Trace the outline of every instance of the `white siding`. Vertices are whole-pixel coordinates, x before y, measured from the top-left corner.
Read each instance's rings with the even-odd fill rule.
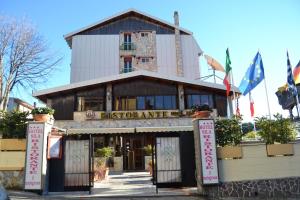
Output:
[[[176,60],[175,41],[175,35],[156,35],[157,58],[157,62],[158,72],[160,74],[173,76],[177,76],[176,67]]]
[[[175,35],[156,35],[157,57],[158,73],[166,75],[177,76],[176,56],[175,43]],[[184,72],[184,77],[190,80],[194,80],[200,77],[199,66],[199,57],[198,55],[202,52],[194,38],[190,35],[181,35],[181,40],[182,56]]]
[[[103,77],[108,76],[115,75],[119,73],[119,35],[77,35],[72,38],[72,52],[71,75],[71,83]]]
[[[184,73],[184,77],[190,80],[194,80],[198,78],[200,78],[199,61],[199,55],[202,51],[198,45],[195,39],[190,35],[181,35],[181,40],[182,54]]]

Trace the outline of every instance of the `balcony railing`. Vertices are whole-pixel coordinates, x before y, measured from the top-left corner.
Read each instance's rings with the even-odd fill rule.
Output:
[[[129,51],[136,50],[136,47],[134,43],[132,43],[124,42],[124,43],[120,45],[120,50],[125,50]]]
[[[121,71],[121,73],[126,73],[134,71],[134,69],[132,68],[122,68]]]

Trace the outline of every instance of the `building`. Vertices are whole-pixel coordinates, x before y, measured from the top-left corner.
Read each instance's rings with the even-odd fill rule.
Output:
[[[94,138],[94,145],[96,149],[107,145],[114,148],[116,157],[121,156],[121,163],[118,163],[119,170],[143,170],[146,166],[143,147],[149,144],[153,145],[154,137],[165,136],[175,136],[179,138],[178,143],[180,162],[181,178],[183,185],[195,185],[194,140],[191,113],[191,107],[196,104],[208,104],[213,108],[215,116],[226,117],[228,100],[226,96],[226,88],[222,85],[198,80],[200,76],[199,57],[203,53],[191,32],[179,26],[178,12],[174,12],[174,24],[165,21],[136,10],[131,9],[65,35],[65,39],[72,51],[71,72],[71,84],[34,92],[33,95],[54,109],[55,126],[66,129],[69,137],[79,138],[89,135]]]
[[[15,110],[22,112],[31,112],[31,111],[34,107],[28,103],[18,98],[10,97],[8,102],[7,111],[9,112]]]

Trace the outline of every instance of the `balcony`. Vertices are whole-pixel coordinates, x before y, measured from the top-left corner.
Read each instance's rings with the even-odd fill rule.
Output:
[[[122,43],[124,44],[120,45],[120,56],[132,56],[136,54],[136,45],[133,43]]]
[[[125,73],[132,72],[135,70],[131,67],[129,68],[121,68],[120,73]]]
[[[128,42],[124,42],[124,43],[120,45],[120,50],[128,51],[132,51],[136,50],[136,47],[134,43]]]

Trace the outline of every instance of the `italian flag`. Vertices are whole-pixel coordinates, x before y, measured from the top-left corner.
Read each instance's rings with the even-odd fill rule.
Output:
[[[226,92],[227,96],[229,96],[230,88],[230,73],[231,69],[232,69],[230,65],[231,65],[231,59],[230,61],[229,51],[227,47],[226,53],[226,57],[225,72],[226,74],[224,79],[223,82],[226,87]]]

